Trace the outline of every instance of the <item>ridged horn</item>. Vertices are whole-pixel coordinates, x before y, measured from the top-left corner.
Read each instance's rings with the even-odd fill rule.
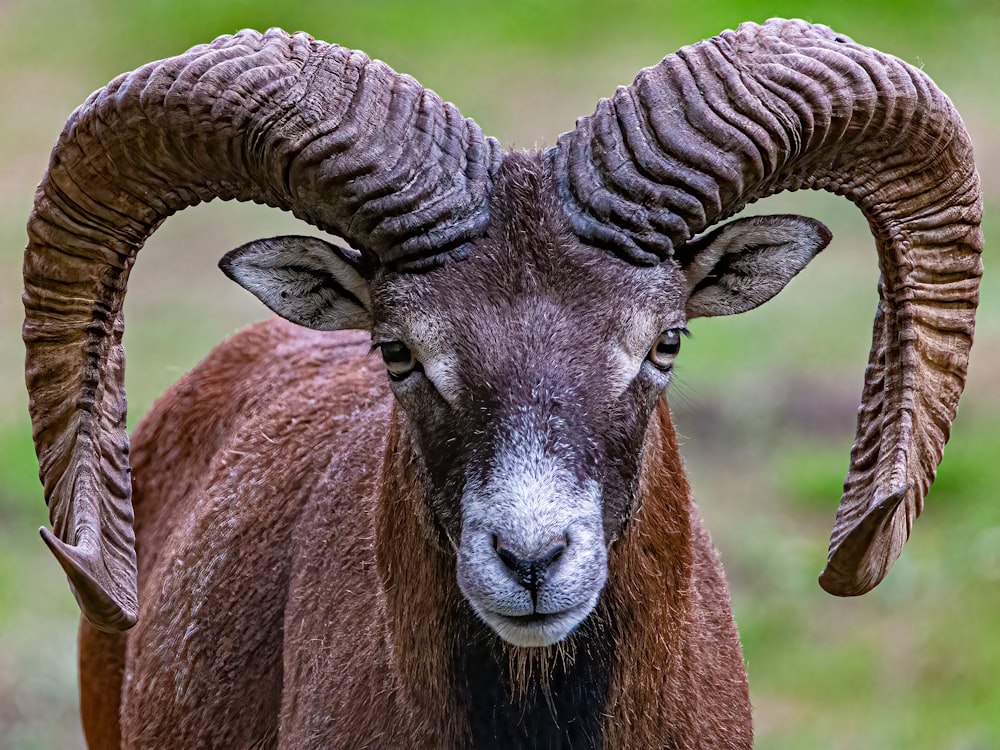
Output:
[[[37,191],[24,261],[26,374],[35,444],[53,531],[41,533],[66,572],[83,613],[98,628],[114,632],[134,625],[138,612],[125,402],[122,305],[129,271],[142,244],[167,216],[185,207],[217,198],[253,201],[288,210],[309,223],[342,236],[379,263],[407,269],[435,263],[442,253],[455,252],[484,229],[491,178],[500,161],[500,146],[433,93],[364,54],[273,29],[265,34],[245,30],[122,76],[94,94],[70,117],[53,151],[49,168]]]
[[[856,438],[821,585],[835,595],[857,595],[872,589],[885,575],[900,552],[936,472],[965,381],[982,269],[981,195],[968,134],[953,105],[925,74],[900,60],[857,44],[827,28],[800,21],[772,20],[763,25],[748,24],[670,55],[600,104],[549,152],[564,209],[580,237],[638,264],[661,263],[690,238],[763,196],[803,188],[824,189],[849,198],[866,215],[876,242],[882,276],[879,301]]]

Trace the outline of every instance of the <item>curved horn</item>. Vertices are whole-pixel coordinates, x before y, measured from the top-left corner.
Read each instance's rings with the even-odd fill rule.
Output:
[[[313,40],[305,34],[240,32],[124,75],[90,97],[70,118],[54,148],[48,172],[37,190],[24,263],[26,370],[34,439],[54,533],[41,532],[66,572],[83,612],[100,630],[124,630],[137,621],[136,570],[125,411],[122,305],[129,271],[140,247],[157,226],[174,211],[215,198],[249,200],[289,210],[303,220],[346,238],[379,263],[412,268],[428,264],[482,231],[486,221],[486,200],[500,156],[499,145],[432,92],[359,53]]]
[[[660,263],[694,235],[758,199],[784,190],[825,189],[851,199],[867,217],[876,241],[882,275],[873,340],[854,448],[821,585],[832,594],[851,595],[867,592],[883,578],[899,554],[935,474],[965,380],[982,268],[981,197],[968,134],[948,98],[920,71],[895,58],[857,44],[827,28],[798,21],[771,20],[763,26],[752,24],[685,48],[643,72],[561,138],[550,154],[565,209],[577,234],[638,264]]]

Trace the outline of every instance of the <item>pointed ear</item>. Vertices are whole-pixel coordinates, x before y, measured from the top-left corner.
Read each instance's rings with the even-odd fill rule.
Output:
[[[372,325],[371,305],[367,283],[361,271],[362,261],[356,254],[317,238],[302,236],[284,236],[253,241],[227,253],[218,264],[227,276],[260,299],[267,307],[286,320],[317,330],[370,329]]]
[[[810,218],[793,215],[775,215],[745,218],[727,223],[707,235],[693,239],[677,251],[676,257],[687,277],[689,293],[686,309],[687,319],[735,314],[755,308],[773,297],[830,242],[832,235],[825,225]]]

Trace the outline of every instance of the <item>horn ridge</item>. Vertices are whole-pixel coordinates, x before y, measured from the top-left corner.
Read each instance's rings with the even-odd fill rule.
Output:
[[[981,196],[968,134],[950,101],[924,73],[897,59],[858,44],[824,26],[774,19],[763,25],[749,24],[683,49],[638,74],[634,82],[603,101],[548,153],[561,200],[572,229],[583,239],[638,264],[668,260],[684,242],[756,200],[785,190],[822,189],[847,197],[863,211],[875,237],[882,276],[880,298],[852,458],[821,584],[830,592],[845,595],[864,593],[879,582],[900,552],[936,471],[965,380],[982,268]]]
[[[441,253],[457,254],[485,226],[492,180],[500,161],[500,147],[448,104],[413,80],[358,52],[273,28],[264,34],[245,30],[120,76],[92,95],[71,115],[54,148],[48,170],[37,190],[24,259],[26,375],[40,473],[55,533],[45,539],[66,571],[83,612],[98,629],[119,630],[133,625],[138,613],[125,409],[122,307],[129,271],[144,242],[166,218],[180,209],[217,198],[253,201],[288,210],[318,227],[338,234],[384,264],[428,263]]]

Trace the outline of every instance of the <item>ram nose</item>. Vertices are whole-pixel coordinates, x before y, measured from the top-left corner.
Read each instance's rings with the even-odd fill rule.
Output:
[[[569,544],[568,535],[564,534],[558,538],[527,552],[523,551],[495,533],[492,537],[493,547],[498,557],[517,583],[531,593],[533,603],[537,609],[538,590],[545,581],[550,570],[559,561]]]

